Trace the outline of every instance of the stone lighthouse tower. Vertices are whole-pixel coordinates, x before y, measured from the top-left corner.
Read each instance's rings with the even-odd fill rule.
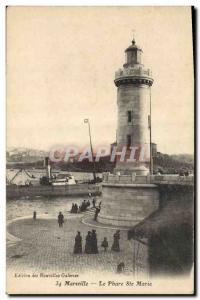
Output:
[[[151,86],[153,83],[150,70],[145,68],[141,61],[142,51],[140,47],[136,45],[135,40],[133,40],[132,45],[125,50],[126,56],[126,61],[122,69],[116,72],[114,81],[117,88],[118,122],[117,133],[117,146],[116,153],[123,153],[123,149],[129,149],[128,155],[129,159],[121,160],[117,159],[116,166],[114,174],[105,173],[102,184],[102,204],[100,213],[98,216],[99,223],[110,224],[120,226],[133,226],[147,217],[158,208],[159,202],[159,194],[157,186],[150,183],[150,176],[148,176],[150,164],[150,135],[149,124],[151,109]],[[134,158],[130,161],[132,150],[137,148],[137,153],[134,153]]]
[[[135,162],[131,161],[121,162],[118,159],[116,166],[116,171],[120,171],[121,174],[127,174],[134,173],[137,175],[146,175],[149,173],[150,161],[150,124],[151,86],[153,82],[150,69],[145,68],[142,62],[142,50],[136,43],[133,38],[132,44],[125,50],[126,58],[125,64],[123,65],[123,69],[119,69],[115,74],[115,78],[114,82],[117,87],[118,122],[117,133],[117,146],[119,150],[126,146],[129,151],[134,151]]]

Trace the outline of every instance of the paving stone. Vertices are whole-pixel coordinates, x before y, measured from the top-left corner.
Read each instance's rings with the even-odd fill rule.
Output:
[[[118,254],[110,250],[112,245],[114,230],[110,228],[93,228],[96,230],[98,242],[99,254],[89,254],[73,255],[74,239],[77,231],[80,231],[83,239],[83,251],[85,246],[85,239],[87,232],[92,230],[92,227],[81,223],[81,219],[77,217],[78,218],[66,219],[62,229],[58,227],[57,219],[39,219],[35,220],[29,219],[19,220],[12,223],[8,226],[8,232],[23,240],[14,244],[8,243],[7,252],[7,268],[17,272],[21,272],[29,270],[40,272],[45,271],[68,272],[87,273],[96,270],[103,272],[116,272],[117,263],[118,264],[123,261],[125,264],[125,271],[129,276],[133,271],[133,256],[132,243],[127,240],[127,231],[125,230],[121,231],[120,248],[121,250]],[[104,250],[100,247],[103,237],[107,237],[109,245],[109,249],[105,254]]]

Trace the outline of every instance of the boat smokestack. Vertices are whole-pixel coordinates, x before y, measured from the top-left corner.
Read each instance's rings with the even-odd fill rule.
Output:
[[[44,162],[44,166],[46,169],[46,176],[49,178],[51,178],[51,166],[49,161],[49,157],[45,157]]]

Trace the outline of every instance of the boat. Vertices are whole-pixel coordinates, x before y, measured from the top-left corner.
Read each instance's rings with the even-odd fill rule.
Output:
[[[46,166],[46,176],[38,177],[33,176],[23,169],[18,170],[14,176],[11,179],[7,178],[6,183],[6,187],[7,199],[26,197],[26,196],[30,198],[39,196],[42,197],[79,196],[92,195],[90,196],[101,195],[101,185],[96,183],[92,184],[86,183],[81,183],[76,180],[74,176],[69,173],[60,173],[56,175],[51,173],[51,167],[48,163]]]
[[[61,174],[58,174],[56,178],[52,180],[52,183],[51,183],[53,186],[74,185],[76,184],[76,180],[75,180],[74,176],[73,176],[70,174],[65,174],[59,173]]]

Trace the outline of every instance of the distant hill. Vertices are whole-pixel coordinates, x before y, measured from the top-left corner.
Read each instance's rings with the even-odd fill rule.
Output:
[[[46,151],[25,148],[19,147],[21,148],[12,148],[7,151],[7,167],[16,168],[22,167],[25,168],[33,167],[38,168],[43,168],[44,164],[43,165],[44,158],[50,154]],[[182,169],[194,170],[194,159],[192,155],[188,154],[178,154],[170,155],[157,152],[156,156],[153,159],[153,165],[155,171],[161,170],[161,172],[166,173],[175,173]],[[72,163],[66,162],[53,163],[52,166],[59,169],[64,170],[73,171],[92,172],[94,167],[93,163],[92,163],[87,160],[83,160],[81,163],[77,161]],[[116,163],[110,162],[109,156],[106,157],[102,157],[99,162],[95,163],[97,173],[98,172],[113,172]]]
[[[170,155],[172,159],[174,159],[183,163],[195,164],[194,163],[194,155],[190,154],[179,154],[177,155]]]
[[[169,155],[158,152],[157,153],[157,154],[153,159],[154,170],[156,171],[160,171],[159,170],[164,173],[169,173],[171,174],[176,173],[183,169],[187,169],[188,170],[193,171],[194,167],[194,159],[192,155],[188,154]]]
[[[16,148],[12,147],[13,148],[8,148],[6,152],[6,157],[8,164],[9,162],[24,163],[33,163],[44,159],[44,157],[49,155],[50,154],[46,151],[33,149],[21,147],[20,148]]]

